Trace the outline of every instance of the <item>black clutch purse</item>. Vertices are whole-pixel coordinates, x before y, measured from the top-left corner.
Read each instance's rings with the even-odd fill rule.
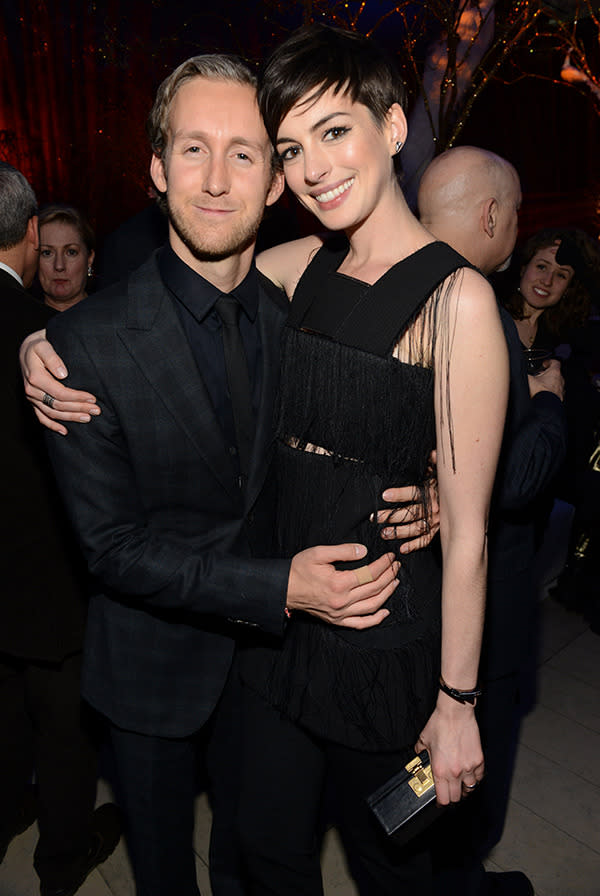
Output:
[[[368,804],[387,834],[399,844],[404,844],[423,830],[436,819],[443,809],[436,804],[436,794],[428,751],[422,751],[401,770],[367,798]]]

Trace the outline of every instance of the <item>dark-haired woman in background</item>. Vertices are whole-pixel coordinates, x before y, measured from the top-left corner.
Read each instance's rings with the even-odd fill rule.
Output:
[[[510,291],[503,303],[513,318],[525,351],[538,350],[560,356],[565,383],[565,407],[569,423],[569,453],[556,489],[558,495],[574,505],[578,503],[576,496],[578,475],[586,466],[598,418],[598,393],[592,384],[592,373],[585,362],[585,354],[578,350],[579,346],[590,342],[585,330],[592,306],[591,298],[599,278],[600,255],[594,241],[583,231],[567,228],[548,228],[537,232],[527,240],[518,256],[518,285]],[[548,515],[541,512],[541,519]]]
[[[589,320],[594,296],[598,295],[600,279],[600,255],[597,244],[582,230],[556,228],[542,230],[530,238],[523,247],[519,286],[504,303],[514,319],[524,347],[543,348],[562,355],[565,383],[565,400],[569,437],[567,458],[553,490],[539,508],[539,539],[556,495],[575,508],[565,568],[559,576],[553,595],[568,607],[583,611],[596,631],[600,630],[600,602],[598,598],[598,544],[600,536],[599,498],[600,493],[600,397],[598,382],[600,352],[597,339],[598,326]]]
[[[521,265],[519,283],[504,302],[505,306],[514,319],[523,347],[552,350],[562,342],[570,329],[583,325],[588,318],[590,307],[589,294],[578,275],[580,264],[586,265],[577,246],[573,231],[555,228],[540,231],[527,240],[520,255]]]

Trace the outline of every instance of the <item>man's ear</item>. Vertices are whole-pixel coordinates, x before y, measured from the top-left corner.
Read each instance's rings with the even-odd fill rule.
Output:
[[[39,230],[39,223],[38,216],[34,215],[28,221],[26,233],[26,239],[31,243],[33,248],[37,251],[40,247]]]
[[[498,204],[496,198],[490,198],[483,203],[482,210],[482,227],[487,236],[491,238],[494,237],[497,224],[498,208]]]
[[[283,192],[285,185],[285,181],[283,172],[277,170],[274,175],[266,198],[265,205],[270,206],[274,204],[279,199]]]
[[[153,153],[150,166],[150,174],[153,182],[157,190],[161,193],[165,193],[167,189],[167,182],[164,163],[162,158]]]

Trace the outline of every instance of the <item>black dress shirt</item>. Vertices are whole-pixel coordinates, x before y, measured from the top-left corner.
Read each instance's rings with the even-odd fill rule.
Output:
[[[237,450],[232,408],[227,379],[221,331],[222,325],[214,304],[222,293],[216,287],[194,271],[178,257],[169,244],[159,250],[158,261],[161,277],[175,300],[175,306],[202,378],[207,388],[216,416],[232,455],[237,456]],[[262,383],[262,351],[258,318],[259,286],[256,268],[253,264],[247,276],[231,294],[239,301],[243,312],[240,316],[240,329],[248,364],[254,414],[258,412]]]

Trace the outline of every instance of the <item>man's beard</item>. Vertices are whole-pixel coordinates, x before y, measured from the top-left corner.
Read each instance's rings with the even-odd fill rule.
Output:
[[[262,218],[252,221],[242,221],[221,239],[220,243],[211,246],[201,243],[201,237],[193,230],[180,212],[172,207],[167,194],[166,198],[169,220],[173,228],[184,245],[197,260],[203,262],[214,262],[223,260],[240,254],[252,246],[255,242]]]

